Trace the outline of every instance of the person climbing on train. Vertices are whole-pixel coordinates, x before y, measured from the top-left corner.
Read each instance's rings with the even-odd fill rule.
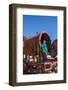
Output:
[[[43,58],[43,62],[47,61],[47,59],[48,47],[46,41],[47,40],[43,40],[43,42],[41,44],[42,54]]]

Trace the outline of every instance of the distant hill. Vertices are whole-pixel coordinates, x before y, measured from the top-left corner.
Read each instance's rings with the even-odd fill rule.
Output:
[[[51,48],[50,53],[52,57],[58,56],[57,55],[57,38],[56,41],[55,39],[51,45]]]

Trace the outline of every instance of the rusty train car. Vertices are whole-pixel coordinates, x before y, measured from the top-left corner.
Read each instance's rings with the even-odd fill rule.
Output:
[[[43,41],[43,40],[47,40],[46,41],[48,48],[48,53],[50,51],[51,41],[49,35],[45,32],[41,32],[43,33],[38,33],[40,34],[36,35],[35,36],[25,40],[24,41],[23,53],[26,55],[35,55],[33,54],[38,55],[40,55],[40,51],[42,50],[40,50],[41,44]]]

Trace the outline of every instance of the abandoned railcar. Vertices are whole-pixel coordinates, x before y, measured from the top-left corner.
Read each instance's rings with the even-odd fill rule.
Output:
[[[41,51],[40,53],[41,49],[40,46],[41,48],[41,42],[42,44],[43,40],[47,40],[46,41],[48,48],[48,53],[50,51],[51,41],[49,36],[46,32],[42,32],[44,33],[41,33],[37,35],[35,35],[35,36],[25,40],[24,41],[23,53],[26,55],[40,55]]]

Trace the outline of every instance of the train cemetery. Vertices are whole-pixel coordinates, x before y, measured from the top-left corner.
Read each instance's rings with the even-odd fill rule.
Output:
[[[46,32],[42,32],[44,33],[41,33],[35,36],[28,39],[24,38],[23,41],[24,39],[23,55],[23,73],[24,75],[31,74],[46,74],[53,73],[57,73],[57,68],[58,64],[57,61],[58,63],[57,58],[57,40],[54,40],[52,43],[50,37],[49,36]],[[48,51],[46,52],[43,51],[41,47],[42,44],[45,39],[47,45]]]

